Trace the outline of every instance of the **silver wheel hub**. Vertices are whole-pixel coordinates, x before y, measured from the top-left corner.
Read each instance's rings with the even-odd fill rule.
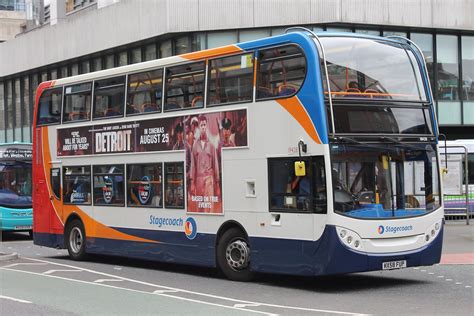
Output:
[[[70,234],[69,238],[69,242],[71,250],[76,254],[80,252],[83,245],[83,236],[81,230],[77,227],[73,227]]]
[[[229,244],[226,249],[226,260],[230,267],[236,270],[240,270],[245,269],[248,265],[250,257],[250,251],[249,247],[245,241],[241,240],[236,240]]]

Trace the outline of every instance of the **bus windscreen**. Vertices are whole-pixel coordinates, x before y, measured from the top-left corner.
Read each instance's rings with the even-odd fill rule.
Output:
[[[423,83],[419,65],[413,52],[407,47],[400,43],[362,38],[340,37],[322,37],[321,41],[325,51],[331,94],[332,98],[343,98],[374,99],[423,102],[427,100],[426,92]],[[325,86],[326,95],[328,92],[326,80],[322,80]]]

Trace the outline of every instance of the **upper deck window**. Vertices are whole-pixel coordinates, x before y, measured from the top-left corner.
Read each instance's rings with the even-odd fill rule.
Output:
[[[90,115],[92,88],[92,82],[87,82],[66,87],[65,90],[63,118],[63,122],[74,121],[81,121],[90,119]]]
[[[208,86],[208,91],[207,104],[212,105],[236,102],[251,101],[253,92],[253,72],[254,66],[253,59],[253,54],[246,54],[242,55],[232,56],[211,60],[210,63],[210,68]]]
[[[118,77],[95,81],[94,86],[94,113],[93,118],[114,117],[123,116],[124,101],[125,95],[125,76]]]
[[[257,99],[262,99],[278,97],[285,97],[293,95],[297,92],[303,83],[306,73],[306,61],[302,52],[297,46],[291,45],[262,50],[259,53],[259,65],[257,83]]]
[[[44,125],[55,124],[60,123],[61,111],[62,88],[56,88],[54,89],[49,89],[44,91],[41,96],[39,102],[37,125]]]
[[[419,66],[414,54],[407,46],[394,42],[361,38],[339,37],[324,37],[320,39],[324,47],[327,63],[331,93],[333,98],[359,98],[410,101],[427,101],[426,94]],[[326,80],[322,80],[327,94]]]
[[[163,72],[162,68],[157,70],[149,71],[136,74],[131,74],[128,78],[127,107],[126,113],[129,115],[153,112],[161,112],[162,91],[163,77]]]
[[[182,109],[203,107],[203,106],[205,71],[205,62],[193,63],[167,68],[166,73],[166,88],[165,111]]]

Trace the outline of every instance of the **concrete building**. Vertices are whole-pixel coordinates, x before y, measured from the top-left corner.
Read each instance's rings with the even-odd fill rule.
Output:
[[[474,138],[474,16],[474,2],[470,0],[194,0],[158,0],[154,1],[124,0],[46,0],[44,4],[43,25],[28,31],[0,45],[0,141],[31,141],[32,107],[36,88],[39,82],[174,55],[282,33],[289,26],[303,26],[319,31],[356,32],[378,35],[401,35],[410,38],[420,46],[427,60],[441,131],[451,138]]]

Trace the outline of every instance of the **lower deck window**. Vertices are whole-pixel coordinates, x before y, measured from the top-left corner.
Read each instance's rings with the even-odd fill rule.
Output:
[[[162,167],[161,162],[157,164],[137,164],[127,165],[127,192],[128,196],[127,203],[128,206],[136,206],[159,207],[163,207],[162,186]]]
[[[64,167],[63,172],[64,177],[63,181],[63,198],[64,204],[84,204],[86,205],[91,204],[91,170],[90,166],[73,166],[69,167]]]
[[[105,205],[124,206],[124,182],[123,165],[100,165],[98,166],[94,166],[94,205]]]
[[[271,158],[268,160],[269,174],[269,192],[270,210],[275,211],[299,211],[306,212],[325,213],[327,208],[326,191],[326,182],[324,164],[324,158],[321,156],[315,156],[302,159],[305,163],[306,167],[306,176],[302,177],[296,176],[294,170],[294,165],[295,161],[299,161],[299,158]]]
[[[184,208],[184,191],[185,193],[184,184],[184,166],[183,162],[174,162],[170,163],[165,163],[165,207],[170,208],[177,208],[181,209]]]

